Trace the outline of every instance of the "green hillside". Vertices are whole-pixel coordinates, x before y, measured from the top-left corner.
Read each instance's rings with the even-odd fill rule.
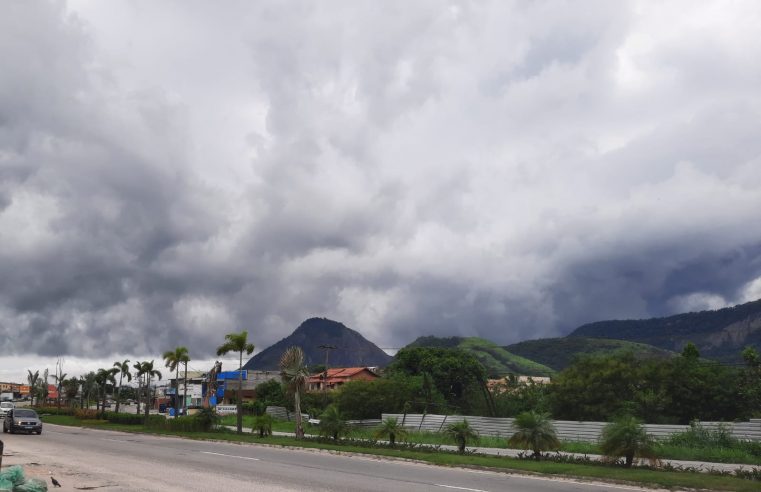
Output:
[[[473,337],[466,338],[462,337],[450,337],[442,338],[430,336],[426,337],[420,337],[407,346],[458,348],[464,350],[474,355],[485,367],[490,377],[500,377],[510,374],[540,376],[550,376],[556,372],[551,368],[510,352],[490,341],[481,338]]]
[[[621,340],[581,337],[566,337],[531,340],[506,346],[505,349],[512,353],[532,360],[550,367],[555,370],[559,371],[570,365],[575,356],[585,354],[595,354],[610,353],[620,351],[630,351],[641,358],[668,357],[675,353],[651,345]]]

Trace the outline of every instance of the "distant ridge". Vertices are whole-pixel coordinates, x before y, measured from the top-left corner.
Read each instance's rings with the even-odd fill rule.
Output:
[[[680,351],[687,342],[694,342],[703,357],[726,361],[740,361],[740,352],[746,345],[761,347],[761,300],[751,302],[717,310],[686,313],[667,317],[636,320],[619,320],[601,321],[583,325],[572,332],[569,337],[587,337],[617,339],[645,343],[668,350]]]
[[[555,370],[560,371],[569,366],[578,355],[598,355],[624,351],[631,352],[640,359],[663,358],[675,355],[676,353],[650,345],[622,340],[594,338],[575,336],[560,338],[550,338],[525,341],[503,347],[510,352],[548,366]]]
[[[310,318],[303,322],[292,334],[254,356],[244,365],[244,369],[253,370],[279,370],[278,366],[281,355],[290,346],[300,346],[304,352],[307,365],[311,366],[325,363],[325,353],[318,345],[332,345],[336,347],[329,355],[329,363],[330,367],[386,366],[392,358],[373,343],[369,341],[358,332],[347,327],[341,323],[324,318]]]

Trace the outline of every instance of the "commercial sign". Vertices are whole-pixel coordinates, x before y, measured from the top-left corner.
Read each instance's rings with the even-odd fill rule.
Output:
[[[235,405],[218,405],[217,404],[216,409],[217,414],[222,415],[229,415],[236,414],[237,412],[237,406]]]

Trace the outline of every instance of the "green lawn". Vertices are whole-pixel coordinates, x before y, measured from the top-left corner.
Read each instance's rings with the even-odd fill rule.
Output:
[[[296,440],[295,438],[275,436],[266,438],[259,438],[251,434],[238,435],[231,431],[201,432],[196,433],[147,430],[140,426],[116,425],[101,421],[81,421],[72,417],[60,416],[45,416],[43,421],[54,424],[83,426],[140,433],[169,435],[202,440],[206,439],[235,442],[306,448],[316,448],[381,456],[411,459],[444,466],[458,466],[486,468],[508,472],[525,472],[608,481],[625,482],[656,487],[677,488],[694,488],[745,492],[759,490],[759,482],[724,476],[720,476],[697,473],[656,471],[652,470],[615,468],[610,466],[527,461],[509,458],[478,455],[459,455],[454,453],[438,451],[404,450],[385,448],[375,448],[311,440]]]

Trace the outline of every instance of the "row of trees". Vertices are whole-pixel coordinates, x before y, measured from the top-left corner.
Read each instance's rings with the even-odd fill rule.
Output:
[[[583,356],[553,378],[552,384],[522,383],[513,378],[506,381],[501,391],[488,391],[485,370],[473,356],[459,349],[415,347],[401,350],[381,378],[374,381],[357,381],[348,383],[326,398],[306,394],[304,400],[310,413],[320,414],[331,402],[349,419],[379,418],[382,413],[438,413],[485,416],[514,417],[526,411],[549,413],[556,419],[604,421],[624,415],[631,415],[647,423],[675,423],[686,424],[693,420],[733,421],[761,415],[761,359],[755,349],[749,348],[742,353],[745,364],[741,367],[729,366],[702,359],[694,345],[688,344],[681,355],[669,358],[642,358],[630,352]]]

